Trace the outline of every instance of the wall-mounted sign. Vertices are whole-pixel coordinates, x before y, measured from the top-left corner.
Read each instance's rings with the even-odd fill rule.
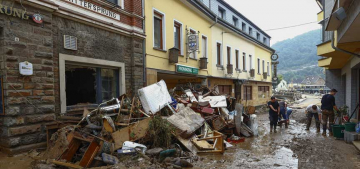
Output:
[[[33,75],[33,65],[30,63],[26,61],[24,62],[20,62],[19,65],[19,70],[21,75]]]
[[[86,0],[63,0],[74,4],[95,12],[109,17],[115,19],[120,20],[120,16],[119,14],[102,7],[103,6],[99,5],[93,3]]]
[[[26,11],[21,9],[15,8],[0,4],[0,13],[3,14],[15,17],[19,17],[18,18],[26,20],[29,19],[30,16],[25,13],[27,13]]]
[[[198,50],[198,46],[199,38],[197,34],[190,34],[188,37],[188,52],[193,52],[197,50]]]
[[[176,72],[180,73],[184,73],[197,75],[198,74],[198,70],[200,69],[192,67],[191,67],[177,64],[176,67]]]
[[[41,15],[39,14],[34,14],[32,17],[33,21],[40,24],[43,23],[43,20]]]

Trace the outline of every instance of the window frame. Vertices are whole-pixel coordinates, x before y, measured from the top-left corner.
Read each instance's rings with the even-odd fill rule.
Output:
[[[227,53],[227,65],[231,65],[232,64],[232,60],[231,56],[232,58],[231,51],[232,50],[231,46],[227,46],[227,51],[226,49]]]
[[[242,22],[242,31],[245,32],[246,31],[246,27],[247,27],[245,22]]]
[[[246,60],[246,54],[247,53],[243,52],[243,71],[247,71]]]
[[[257,58],[257,73],[260,74],[261,70],[259,69],[261,69],[260,65],[261,67],[260,58]]]
[[[253,60],[252,55],[249,55],[249,65],[250,63],[249,68],[250,70],[253,69]]]
[[[184,52],[183,48],[184,50],[183,39],[183,24],[179,21],[174,19],[174,28],[175,30],[175,26],[178,25],[180,26],[180,30],[179,34],[180,33],[179,37],[179,41],[180,49],[179,48],[180,52],[180,55],[184,55]],[[175,46],[175,35],[174,37],[174,48]]]
[[[204,40],[205,38],[205,53],[201,53],[206,55],[205,56],[207,59],[208,57],[208,37],[202,34],[201,39],[202,37],[202,47],[204,47],[203,44],[204,46]],[[202,52],[204,52],[203,50]]]
[[[223,64],[222,57],[222,43],[220,42],[216,42],[217,56],[217,65],[220,66]]]
[[[238,27],[238,23],[239,19],[234,16],[233,15],[232,22],[233,20],[233,25],[236,27]]]
[[[267,62],[267,75],[270,76],[270,62]]]
[[[226,10],[219,6],[218,9],[218,16],[222,19],[226,19]]]
[[[253,94],[252,90],[252,86],[245,86],[244,84],[243,91],[244,94],[243,95],[244,100],[252,100],[253,99],[252,92]],[[249,88],[249,92],[248,90]]]
[[[240,65],[239,54],[239,50],[237,49],[235,49],[235,60],[236,64],[235,62],[236,66],[236,69],[239,70],[240,70]]]
[[[256,36],[258,37],[256,37],[259,42],[260,40],[260,36],[261,36],[259,32],[257,32]]]
[[[163,50],[167,49],[166,48],[166,28],[165,23],[166,25],[166,17],[164,13],[154,8],[153,9],[153,48]],[[155,46],[155,17],[161,19],[161,33],[160,48],[156,47]]]
[[[265,72],[265,60],[262,60],[262,71],[264,75]]]
[[[248,34],[252,36],[253,29],[250,27],[249,27],[248,31],[249,30]]]
[[[263,43],[266,44],[267,44],[267,38],[265,37],[263,37]]]

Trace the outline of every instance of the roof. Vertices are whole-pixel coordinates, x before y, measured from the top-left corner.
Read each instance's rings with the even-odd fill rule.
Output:
[[[232,11],[236,14],[240,16],[240,18],[241,18],[247,22],[255,28],[266,36],[270,38],[272,37],[270,36],[261,29],[255,24],[250,20],[243,15],[238,11],[235,9],[229,4],[223,0],[216,0],[219,2],[223,5],[227,7],[228,9]]]
[[[325,80],[322,78],[318,76],[307,76],[301,83],[301,84],[308,85],[325,85]]]

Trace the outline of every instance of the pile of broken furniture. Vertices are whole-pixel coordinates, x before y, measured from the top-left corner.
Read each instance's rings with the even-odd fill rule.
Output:
[[[189,162],[198,154],[207,153],[224,153],[225,149],[232,146],[229,142],[235,143],[254,135],[253,122],[249,116],[256,111],[253,107],[245,108],[233,98],[224,95],[220,95],[217,86],[212,89],[205,87],[197,89],[190,87],[186,89],[174,90],[168,90],[165,82],[161,80],[160,82],[143,88],[138,91],[138,96],[130,98],[125,95],[110,100],[90,109],[84,108],[82,114],[76,114],[62,116],[56,126],[60,123],[62,128],[55,132],[49,132],[48,141],[47,158],[52,160],[54,164],[71,168],[86,168],[117,164],[125,156],[132,156],[136,155],[153,162],[163,162],[165,157],[178,157]],[[160,128],[150,128],[156,117],[160,117],[171,126],[169,132],[171,138],[166,140],[172,145],[163,144],[163,147],[154,147],[154,142],[159,141],[161,133],[158,138],[150,137],[150,131],[155,130],[168,131]],[[173,160],[175,165],[182,167],[179,161]],[[50,124],[48,129],[57,128]]]

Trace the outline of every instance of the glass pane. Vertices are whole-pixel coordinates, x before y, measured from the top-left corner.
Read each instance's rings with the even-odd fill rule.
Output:
[[[101,70],[102,88],[102,96],[103,101],[109,100],[114,97],[118,97],[116,95],[116,79],[117,79],[115,75],[116,75],[115,70],[111,69],[103,69]]]
[[[180,50],[180,46],[179,42],[180,36],[180,31],[179,27],[176,27],[175,25],[174,30],[174,42],[175,40],[174,45],[175,43],[174,47]]]
[[[155,40],[154,45],[154,47],[159,48],[161,48],[161,20],[159,18],[155,17],[154,18],[154,42]]]

